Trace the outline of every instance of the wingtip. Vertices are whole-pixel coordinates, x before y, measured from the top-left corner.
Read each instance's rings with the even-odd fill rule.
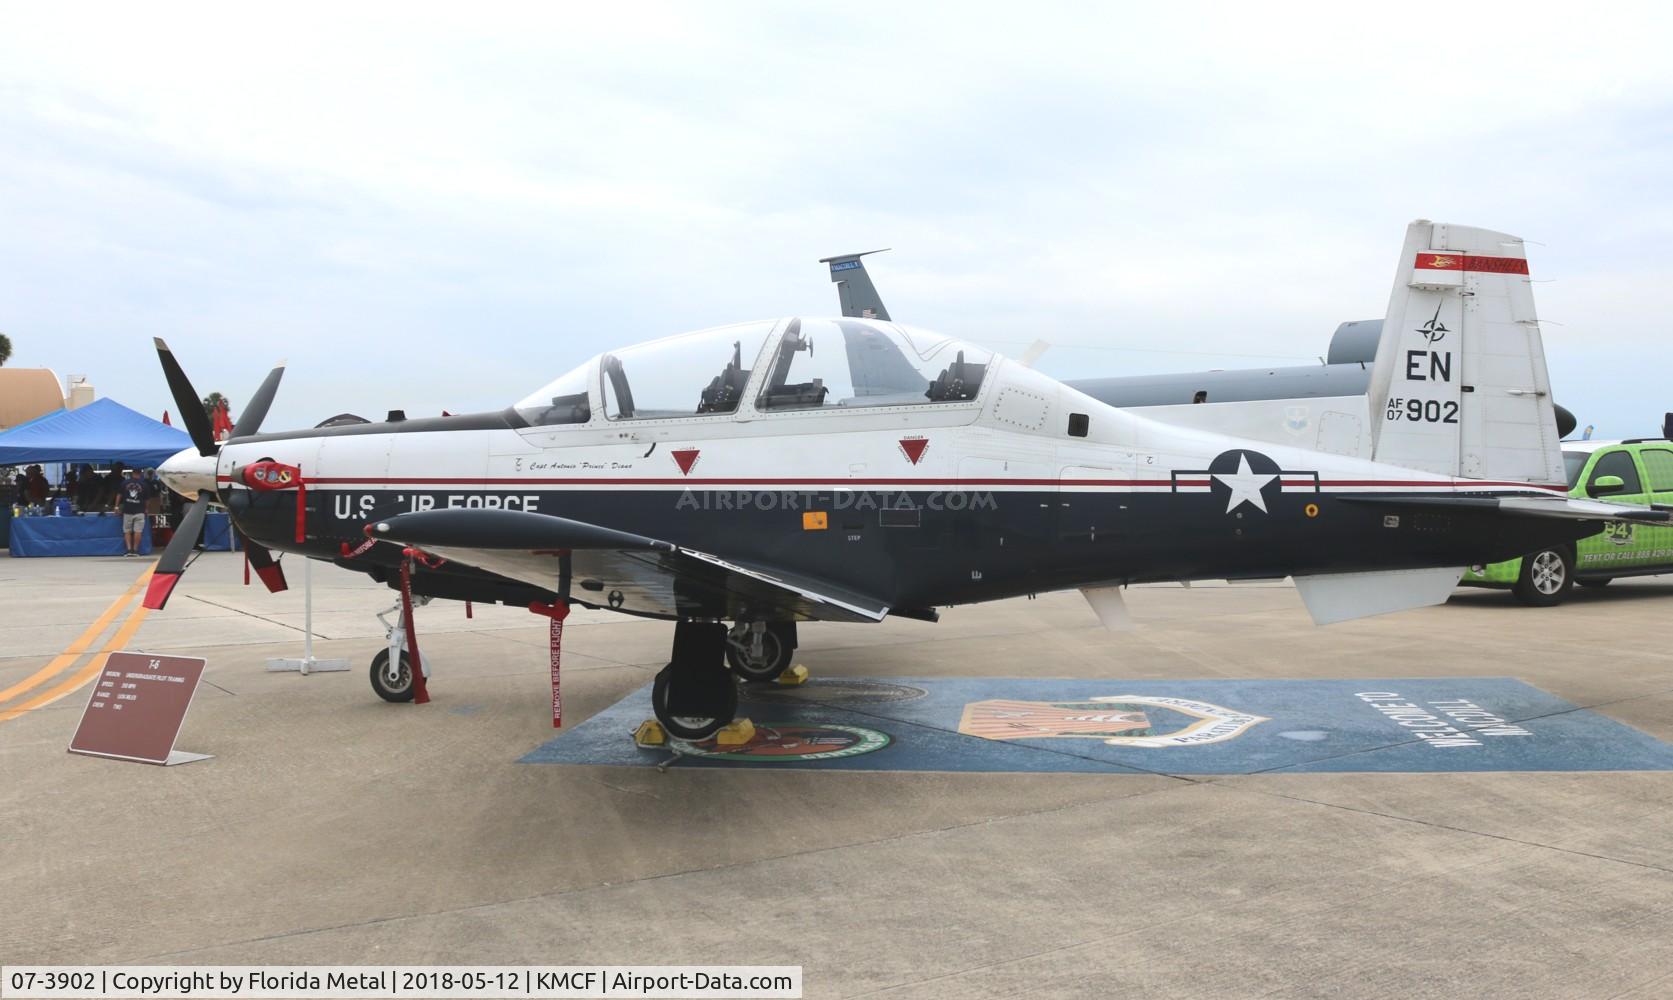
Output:
[[[169,349],[165,341],[160,337],[154,337],[154,346],[158,351],[167,352]]]

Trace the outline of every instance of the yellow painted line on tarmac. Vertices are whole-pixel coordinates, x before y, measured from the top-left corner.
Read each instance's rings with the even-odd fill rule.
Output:
[[[39,685],[73,664],[90,647],[140,590],[145,587],[157,567],[154,563],[142,572],[132,585],[105,610],[103,614],[61,653],[39,671],[0,692],[0,704]]]
[[[59,683],[12,707],[0,710],[0,722],[8,721],[36,708],[52,703],[82,687],[99,674],[112,651],[118,650],[128,642],[150,611],[142,604],[135,607],[91,662]],[[7,698],[41,683],[75,662],[146,584],[156,570],[154,564],[140,574],[130,588],[109,607],[93,625],[45,668],[1,694]]]

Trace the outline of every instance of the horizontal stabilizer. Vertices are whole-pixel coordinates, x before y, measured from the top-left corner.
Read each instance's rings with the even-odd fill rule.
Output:
[[[1300,575],[1294,578],[1296,588],[1316,624],[1321,625],[1445,603],[1462,576],[1462,568],[1426,568],[1333,574]]]
[[[1472,496],[1422,496],[1365,494],[1337,497],[1342,502],[1402,507],[1468,511],[1497,511],[1507,514],[1573,520],[1615,520],[1663,523],[1673,520],[1673,513],[1663,507],[1648,507],[1558,496],[1526,496],[1504,497]]]

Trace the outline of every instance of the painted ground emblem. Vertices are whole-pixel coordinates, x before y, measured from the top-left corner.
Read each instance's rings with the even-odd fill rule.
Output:
[[[959,726],[960,733],[995,740],[1051,738],[1097,738],[1112,746],[1147,748],[1191,747],[1233,739],[1268,718],[1193,699],[1162,696],[1121,695],[1096,697],[1076,702],[1043,702],[1012,700],[988,700],[966,704]],[[1182,725],[1175,729],[1167,716],[1177,716]]]
[[[851,757],[872,752],[888,746],[892,738],[885,732],[856,726],[824,723],[811,725],[759,725],[754,740],[742,746],[719,747],[712,739],[694,743],[675,742],[681,753],[712,759],[775,762],[797,762]]]

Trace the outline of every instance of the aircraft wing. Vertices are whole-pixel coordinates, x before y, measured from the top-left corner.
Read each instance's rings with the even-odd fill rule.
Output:
[[[375,522],[366,529],[369,537],[417,547],[427,553],[554,592],[560,591],[564,557],[568,556],[572,598],[586,604],[657,616],[879,622],[891,610],[885,602],[778,568],[746,564],[652,538],[566,518],[514,510],[450,509],[405,514]]]
[[[1562,496],[1449,496],[1386,494],[1364,494],[1338,497],[1343,502],[1412,507],[1416,508],[1479,511],[1495,510],[1508,514],[1559,519],[1664,522],[1673,521],[1673,512],[1661,505],[1649,507]]]

